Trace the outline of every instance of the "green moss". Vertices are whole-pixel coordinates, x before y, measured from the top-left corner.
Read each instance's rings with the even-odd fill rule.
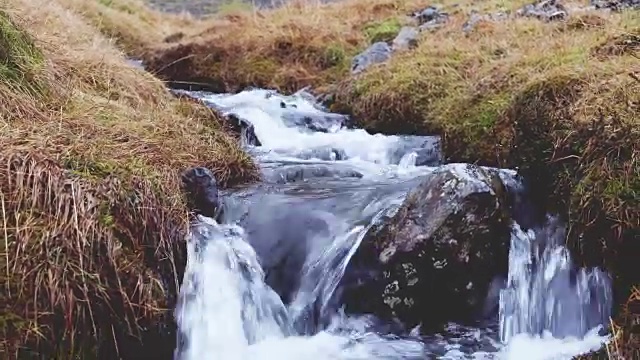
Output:
[[[336,66],[343,64],[348,57],[347,52],[343,47],[337,44],[331,44],[327,46],[322,55],[322,59],[321,61],[324,67],[328,68]]]
[[[101,180],[122,170],[117,165],[107,162],[91,161],[75,157],[68,157],[63,160],[63,166],[71,171],[75,175],[88,180]]]
[[[0,80],[14,85],[18,87],[22,90],[35,95],[42,92],[43,88],[37,79],[37,75],[44,65],[44,58],[42,53],[36,46],[32,38],[26,33],[17,27],[4,11],[0,11]]]
[[[239,12],[249,11],[253,9],[252,4],[242,0],[227,0],[219,4],[218,7],[217,12],[222,15]]]
[[[396,37],[399,32],[401,28],[401,24],[398,18],[394,17],[383,21],[378,21],[370,23],[364,26],[363,31],[365,36],[369,41],[370,43],[381,42],[387,42],[391,41]]]

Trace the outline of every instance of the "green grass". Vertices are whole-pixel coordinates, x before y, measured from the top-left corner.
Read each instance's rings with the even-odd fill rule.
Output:
[[[42,86],[37,79],[37,75],[42,69],[44,65],[44,57],[28,35],[23,31],[17,28],[9,18],[5,12],[0,10],[0,79],[30,92],[38,92],[42,91]]]

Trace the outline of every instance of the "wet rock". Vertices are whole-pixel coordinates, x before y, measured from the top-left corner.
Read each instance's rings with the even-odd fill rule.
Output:
[[[272,180],[277,183],[290,183],[304,181],[313,178],[363,178],[362,174],[354,170],[346,168],[337,168],[333,166],[321,165],[299,165],[297,166],[292,166],[286,167],[274,176],[278,176]]]
[[[474,10],[470,14],[469,20],[464,23],[462,28],[463,32],[468,33],[475,29],[478,24],[482,22],[497,22],[506,20],[508,18],[508,14],[504,12],[499,12],[488,14],[483,15]]]
[[[620,11],[626,9],[640,9],[640,0],[591,0],[591,5],[598,9],[609,9],[613,11]]]
[[[419,32],[417,28],[409,26],[403,26],[396,37],[392,42],[392,46],[393,50],[402,50],[415,48],[417,45],[417,41],[419,34]]]
[[[348,157],[344,150],[332,147],[319,147],[305,150],[295,155],[298,158],[307,160],[311,159],[315,159],[329,161],[342,161],[347,159]]]
[[[556,0],[544,0],[535,3],[526,5],[520,9],[516,11],[516,15],[527,17],[534,17],[544,21],[563,20],[569,15],[565,7]]]
[[[260,141],[255,133],[254,125],[248,121],[237,116],[233,114],[229,114],[226,118],[229,125],[233,131],[240,135],[241,140],[243,145],[262,146]]]
[[[391,47],[385,42],[376,42],[368,48],[358,55],[356,55],[352,61],[352,65],[351,70],[352,74],[356,74],[361,72],[370,66],[374,64],[381,63],[386,61],[390,58],[392,51]]]
[[[441,159],[440,138],[435,136],[425,136],[406,135],[402,136],[399,136],[399,144],[391,150],[389,151],[388,156],[392,163],[398,164],[404,155],[411,152],[415,152],[417,155],[415,163],[416,166],[435,166],[441,164]]]
[[[383,318],[398,318],[408,329],[418,325],[427,330],[450,321],[462,322],[475,320],[484,310],[484,303],[494,278],[507,272],[510,231],[507,191],[496,170],[464,164],[451,164],[440,167],[409,194],[396,214],[370,229],[350,262],[342,282],[342,299],[350,313],[372,313]]]
[[[429,6],[424,9],[420,11],[413,13],[412,16],[417,22],[419,26],[420,31],[430,30],[434,30],[441,27],[447,22],[449,17],[448,13],[441,11],[437,7],[433,6]]]
[[[287,126],[303,127],[316,132],[333,132],[341,128],[346,121],[347,117],[339,114],[325,113],[315,113],[296,111],[292,111],[284,114],[282,118]]]
[[[183,172],[182,177],[183,189],[186,195],[189,208],[195,212],[201,215],[212,218],[216,218],[219,214],[220,204],[217,183],[213,173],[208,169],[204,167],[196,167]]]

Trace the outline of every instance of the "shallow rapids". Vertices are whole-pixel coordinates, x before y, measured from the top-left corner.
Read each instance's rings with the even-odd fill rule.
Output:
[[[264,181],[259,184],[226,192],[222,215],[216,220],[203,217],[193,225],[188,240],[188,262],[175,314],[179,329],[179,344],[175,352],[176,360],[219,359],[223,360],[300,359],[476,359],[535,360],[568,359],[575,355],[596,349],[608,338],[600,334],[601,324],[607,323],[611,305],[610,281],[606,274],[595,270],[575,269],[562,242],[564,229],[553,217],[541,228],[523,231],[517,223],[513,224],[508,273],[503,281],[496,279],[496,317],[472,328],[451,324],[439,334],[421,334],[419,327],[405,333],[395,324],[383,323],[372,316],[358,317],[345,315],[336,295],[347,265],[368,229],[396,212],[410,190],[439,166],[446,166],[457,172],[464,171],[464,164],[442,164],[437,137],[370,135],[365,130],[348,128],[346,117],[328,112],[303,93],[285,97],[267,90],[252,90],[234,94],[191,93],[225,114],[241,120],[247,149],[261,166]],[[520,187],[514,171],[501,170],[500,175],[507,186]]]

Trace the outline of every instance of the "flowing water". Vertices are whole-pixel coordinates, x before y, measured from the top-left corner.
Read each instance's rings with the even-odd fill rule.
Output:
[[[180,335],[175,357],[182,360],[221,359],[226,360],[301,359],[564,359],[599,347],[606,337],[599,334],[600,325],[606,323],[611,306],[610,282],[607,275],[597,270],[575,269],[563,244],[564,232],[563,225],[551,216],[545,224],[525,230],[514,221],[506,282],[497,280],[496,297],[500,314],[493,320],[469,328],[450,323],[440,334],[421,334],[419,328],[403,334],[395,324],[382,323],[371,316],[356,317],[344,314],[335,294],[348,263],[370,226],[397,211],[408,191],[439,166],[461,169],[462,164],[442,164],[436,137],[370,135],[363,130],[342,127],[343,117],[327,113],[302,93],[287,97],[265,90],[252,90],[234,94],[190,93],[223,112],[253,125],[255,137],[246,132],[246,148],[262,167],[264,182],[226,193],[223,214],[216,220],[205,218],[194,224],[188,240],[188,263],[175,315]],[[501,176],[507,185],[516,189],[521,186],[513,171],[503,170]]]

